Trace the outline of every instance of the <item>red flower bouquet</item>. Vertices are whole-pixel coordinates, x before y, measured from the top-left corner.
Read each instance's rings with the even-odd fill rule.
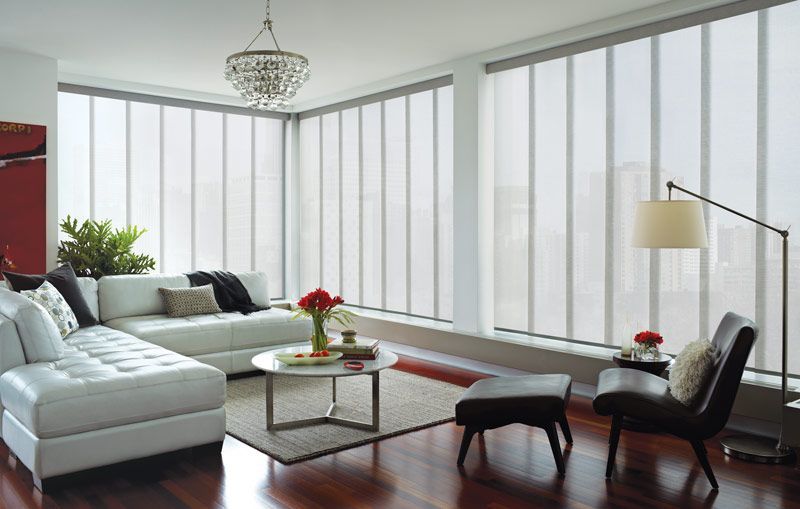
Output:
[[[637,356],[646,360],[652,360],[659,357],[658,348],[664,341],[662,336],[656,332],[647,330],[638,333],[634,336],[635,350]]]
[[[647,330],[640,332],[635,335],[634,340],[637,344],[643,344],[649,347],[657,347],[663,343],[663,337],[659,333]]]
[[[318,288],[299,299],[294,318],[305,317],[311,318],[313,323],[313,329],[311,338],[313,351],[321,351],[327,349],[327,335],[326,328],[328,320],[334,320],[346,327],[352,323],[355,314],[348,310],[337,307],[344,303],[344,299],[338,295],[333,297],[326,291]]]

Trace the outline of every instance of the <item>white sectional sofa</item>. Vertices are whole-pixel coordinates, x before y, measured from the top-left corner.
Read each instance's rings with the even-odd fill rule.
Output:
[[[183,318],[167,318],[156,288],[161,287],[189,287],[188,279],[182,275],[104,276],[98,283],[89,278],[78,278],[89,307],[104,324],[80,329],[64,338],[65,354],[57,361],[27,363],[13,308],[20,296],[0,288],[0,435],[10,449],[33,474],[35,484],[42,490],[45,481],[62,475],[114,463],[207,444],[221,445],[225,432],[225,373],[253,370],[248,361],[257,353],[278,345],[308,339],[311,325],[306,320],[290,321],[291,312],[281,309],[264,310],[246,316],[232,312]],[[238,274],[256,303],[269,303],[266,277],[261,273]]]
[[[184,274],[174,275],[153,274],[141,275],[107,276],[98,280],[99,319],[107,326],[130,334],[144,340],[211,365],[229,374],[254,370],[250,361],[256,354],[280,345],[308,340],[311,334],[310,320],[292,320],[292,313],[284,309],[274,308],[245,315],[238,313],[221,313],[175,318],[168,317],[158,291],[158,287],[175,288],[190,288],[189,279]],[[267,276],[261,272],[235,273],[247,290],[256,305],[270,306]]]

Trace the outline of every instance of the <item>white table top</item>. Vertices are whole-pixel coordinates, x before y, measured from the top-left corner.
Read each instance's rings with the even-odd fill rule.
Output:
[[[264,352],[255,356],[251,362],[258,369],[278,375],[314,377],[338,377],[370,374],[393,366],[398,360],[397,355],[391,351],[380,349],[376,360],[360,360],[364,365],[363,370],[351,370],[343,366],[345,361],[340,359],[329,364],[317,365],[300,365],[292,366],[284,364],[275,358],[276,353],[297,353],[310,351],[310,345],[303,345]]]

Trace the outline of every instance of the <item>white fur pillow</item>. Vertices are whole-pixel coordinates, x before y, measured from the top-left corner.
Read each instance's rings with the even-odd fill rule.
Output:
[[[706,339],[700,339],[690,343],[678,354],[670,371],[669,380],[669,389],[673,397],[685,405],[690,405],[698,395],[704,386],[714,362],[716,355],[715,346]]]

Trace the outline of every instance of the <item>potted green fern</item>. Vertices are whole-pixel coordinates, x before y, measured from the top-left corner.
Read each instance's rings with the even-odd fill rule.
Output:
[[[69,262],[78,276],[88,276],[98,279],[105,275],[146,273],[155,269],[155,259],[148,255],[133,252],[134,243],[148,230],[132,225],[114,229],[110,220],[95,221],[86,220],[79,224],[78,220],[68,215],[60,224],[61,231],[68,235],[70,239],[61,241],[58,248],[57,259],[60,264]]]

